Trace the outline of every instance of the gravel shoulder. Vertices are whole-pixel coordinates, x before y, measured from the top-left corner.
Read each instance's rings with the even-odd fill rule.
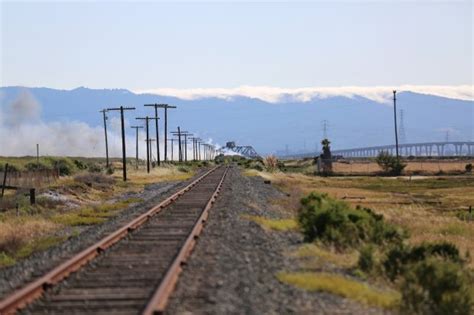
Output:
[[[70,238],[64,242],[41,252],[36,253],[12,266],[0,269],[0,299],[21,286],[38,278],[56,266],[70,258],[75,254],[88,247],[123,225],[135,217],[143,213],[186,185],[200,175],[205,170],[201,170],[194,178],[181,182],[162,182],[145,186],[144,192],[136,193],[125,193],[120,198],[127,198],[138,197],[144,201],[137,203],[120,212],[120,214],[101,224],[88,227],[78,235]]]
[[[279,282],[275,275],[281,271],[291,271],[297,269],[297,263],[287,254],[302,245],[303,239],[299,232],[274,232],[264,230],[257,224],[242,217],[244,215],[255,215],[273,218],[285,217],[284,213],[271,205],[273,201],[285,198],[285,194],[268,184],[261,177],[244,177],[238,168],[234,168],[228,173],[223,191],[212,209],[206,226],[198,241],[193,253],[185,266],[168,306],[166,314],[384,314],[382,310],[367,307],[335,295],[301,290]]]

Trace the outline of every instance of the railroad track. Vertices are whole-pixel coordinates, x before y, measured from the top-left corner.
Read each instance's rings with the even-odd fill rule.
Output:
[[[162,314],[177,281],[182,265],[190,253],[208,215],[208,211],[211,207],[220,191],[228,169],[222,166],[211,169],[184,188],[134,220],[54,269],[44,276],[10,295],[0,302],[0,314],[12,314],[21,311],[31,314]]]

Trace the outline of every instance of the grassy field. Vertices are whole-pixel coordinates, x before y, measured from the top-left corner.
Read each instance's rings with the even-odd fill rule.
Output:
[[[450,177],[409,178],[405,177],[396,178],[388,177],[322,177],[310,176],[297,173],[271,173],[248,171],[248,174],[257,174],[272,181],[275,185],[292,196],[291,201],[285,201],[289,211],[297,212],[299,198],[313,191],[327,193],[331,196],[344,200],[355,206],[359,205],[370,208],[383,215],[388,221],[404,227],[410,234],[410,242],[416,244],[426,241],[445,240],[456,244],[463,253],[467,251],[474,254],[474,214],[471,222],[459,218],[467,218],[467,211],[469,206],[474,206],[474,176]],[[470,261],[470,267],[474,269],[474,261]]]
[[[76,167],[72,168],[72,174],[68,176],[61,176],[57,181],[36,187],[37,191],[37,201],[35,205],[30,205],[28,197],[20,192],[8,191],[4,198],[0,203],[0,267],[11,265],[35,252],[44,250],[67,239],[76,235],[89,226],[102,223],[109,218],[115,216],[132,204],[141,202],[141,198],[122,196],[132,192],[140,193],[147,184],[166,181],[180,181],[188,179],[194,175],[197,165],[187,165],[177,166],[168,164],[161,167],[153,168],[149,175],[144,169],[137,170],[129,168],[127,183],[122,181],[121,170],[117,169],[113,175],[106,175],[102,172],[91,172],[86,169],[81,170]],[[31,162],[31,158],[0,158],[0,164],[7,162],[20,169]],[[80,159],[84,164],[91,163],[97,163],[101,164],[105,161],[98,159]]]
[[[283,171],[269,172],[245,169],[244,174],[248,176],[260,176],[269,181],[276,187],[286,193],[286,198],[271,201],[281,218],[275,219],[260,217],[244,217],[257,223],[265,230],[280,233],[302,230],[297,221],[301,198],[313,192],[326,193],[333,198],[347,202],[353,209],[358,206],[372,209],[375,213],[383,215],[388,224],[399,227],[408,232],[407,243],[412,246],[442,241],[450,242],[458,248],[466,265],[467,283],[472,280],[474,273],[474,261],[471,257],[474,252],[474,214],[471,220],[467,210],[474,205],[474,175],[452,176],[411,176],[394,177],[356,176],[322,177],[306,174],[299,169],[287,170]],[[405,310],[407,305],[401,281],[390,281],[382,269],[381,263],[385,258],[387,246],[383,245],[376,247],[371,245],[373,262],[376,267],[370,271],[361,270],[361,263],[364,247],[339,248],[320,239],[287,249],[285,254],[294,259],[294,268],[282,271],[274,276],[282,282],[309,291],[322,291],[341,296],[366,305],[387,309]],[[470,290],[467,294],[474,298],[474,290]],[[442,290],[449,290],[447,285],[443,285]]]

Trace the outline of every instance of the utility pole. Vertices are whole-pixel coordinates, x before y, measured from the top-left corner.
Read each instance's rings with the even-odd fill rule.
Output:
[[[396,90],[393,90],[393,94],[394,110],[394,124],[395,132],[396,150],[396,154],[397,160],[399,157],[399,148],[398,139],[397,122],[397,118],[396,101]]]
[[[158,113],[158,108],[162,108],[163,106],[165,109],[165,113],[167,110],[167,104],[146,104],[143,106],[154,107],[156,120],[155,121],[156,134],[157,154],[157,165],[160,166],[160,152],[159,137],[158,118],[159,120]],[[166,140],[167,142],[166,136],[167,132],[166,119],[165,120],[165,148],[166,148]],[[165,155],[164,159],[166,160],[166,153],[167,155],[166,149],[165,150]]]
[[[147,147],[146,146],[147,152],[146,150],[147,160],[147,173],[150,173],[150,150],[151,150],[150,146],[149,127],[149,121],[152,120],[157,119],[152,117],[147,116],[145,117],[138,117],[135,119],[140,120],[144,120],[145,122],[146,137],[146,141]]]
[[[201,139],[196,137],[192,137],[189,139],[193,141],[193,161],[196,161],[197,159],[197,144],[198,140],[199,140]]]
[[[39,168],[39,144],[36,144],[37,158],[37,165]]]
[[[151,106],[155,107],[155,117],[158,117],[157,112],[157,108],[164,108],[164,155],[164,159],[166,162],[167,158],[167,144],[168,140],[167,135],[168,137],[168,131],[167,133],[168,127],[167,110],[169,109],[173,109],[177,108],[176,106],[172,106],[167,104],[145,104],[145,106]],[[158,131],[157,134],[158,135]],[[158,136],[157,137],[158,140]]]
[[[102,112],[103,114],[103,121],[104,127],[105,139],[106,157],[106,165],[107,169],[109,166],[109,162],[108,145],[107,128],[107,124],[106,122],[108,118],[107,118],[106,114],[107,110],[105,109],[99,112]]]
[[[198,150],[199,156],[199,160],[201,160],[201,146],[202,144],[201,139],[198,143]]]
[[[178,140],[179,158],[179,162],[183,162],[183,156],[184,158],[182,147],[182,143],[181,136],[183,135],[190,134],[186,131],[181,131],[180,127],[179,126],[177,127],[178,131],[176,132],[171,132],[172,135],[178,136]]]
[[[181,135],[184,136],[184,159],[186,163],[188,161],[187,156],[187,142],[188,136],[192,136],[192,134],[186,131],[181,131]]]
[[[137,129],[145,128],[142,126],[132,126],[130,127],[136,130],[136,168],[138,171],[139,165],[139,130]]]
[[[121,115],[121,123],[122,143],[122,149],[123,169],[123,180],[127,182],[126,162],[126,149],[125,132],[124,111],[127,110],[135,110],[135,107],[125,107],[121,106],[118,108],[110,108],[106,110],[109,111],[119,110]]]

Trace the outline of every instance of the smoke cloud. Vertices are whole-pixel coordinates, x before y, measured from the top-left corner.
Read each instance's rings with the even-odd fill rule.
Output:
[[[40,155],[45,156],[70,156],[105,157],[105,143],[103,126],[91,126],[81,121],[55,122],[44,122],[41,118],[41,105],[26,88],[10,103],[0,108],[0,156],[17,156],[36,155],[36,144],[40,144]],[[121,157],[122,153],[121,126],[120,118],[109,116],[108,122],[108,137],[109,153],[111,157]],[[126,137],[127,157],[136,157],[136,133],[130,131],[130,124],[126,120],[126,127],[127,133]],[[139,155],[140,159],[146,159],[146,152],[145,133],[142,128],[139,132]],[[156,161],[156,142],[151,144],[152,159]],[[191,141],[188,145],[188,158],[192,158],[192,144]],[[161,159],[163,159],[164,149],[164,144],[161,138],[160,144],[161,148]],[[176,144],[173,149],[175,160],[178,156],[178,147]],[[172,147],[168,147],[169,157]],[[154,128],[151,134],[154,135]]]
[[[66,122],[45,122],[41,120],[41,105],[28,90],[23,90],[14,101],[0,109],[0,155],[5,156],[11,156],[36,155],[36,144],[40,145],[40,155],[63,156],[88,156],[93,157],[104,156],[105,147],[104,142],[104,133],[102,127],[92,127],[85,123],[76,121]],[[119,157],[121,150],[120,134],[113,128],[109,134],[110,154]]]

